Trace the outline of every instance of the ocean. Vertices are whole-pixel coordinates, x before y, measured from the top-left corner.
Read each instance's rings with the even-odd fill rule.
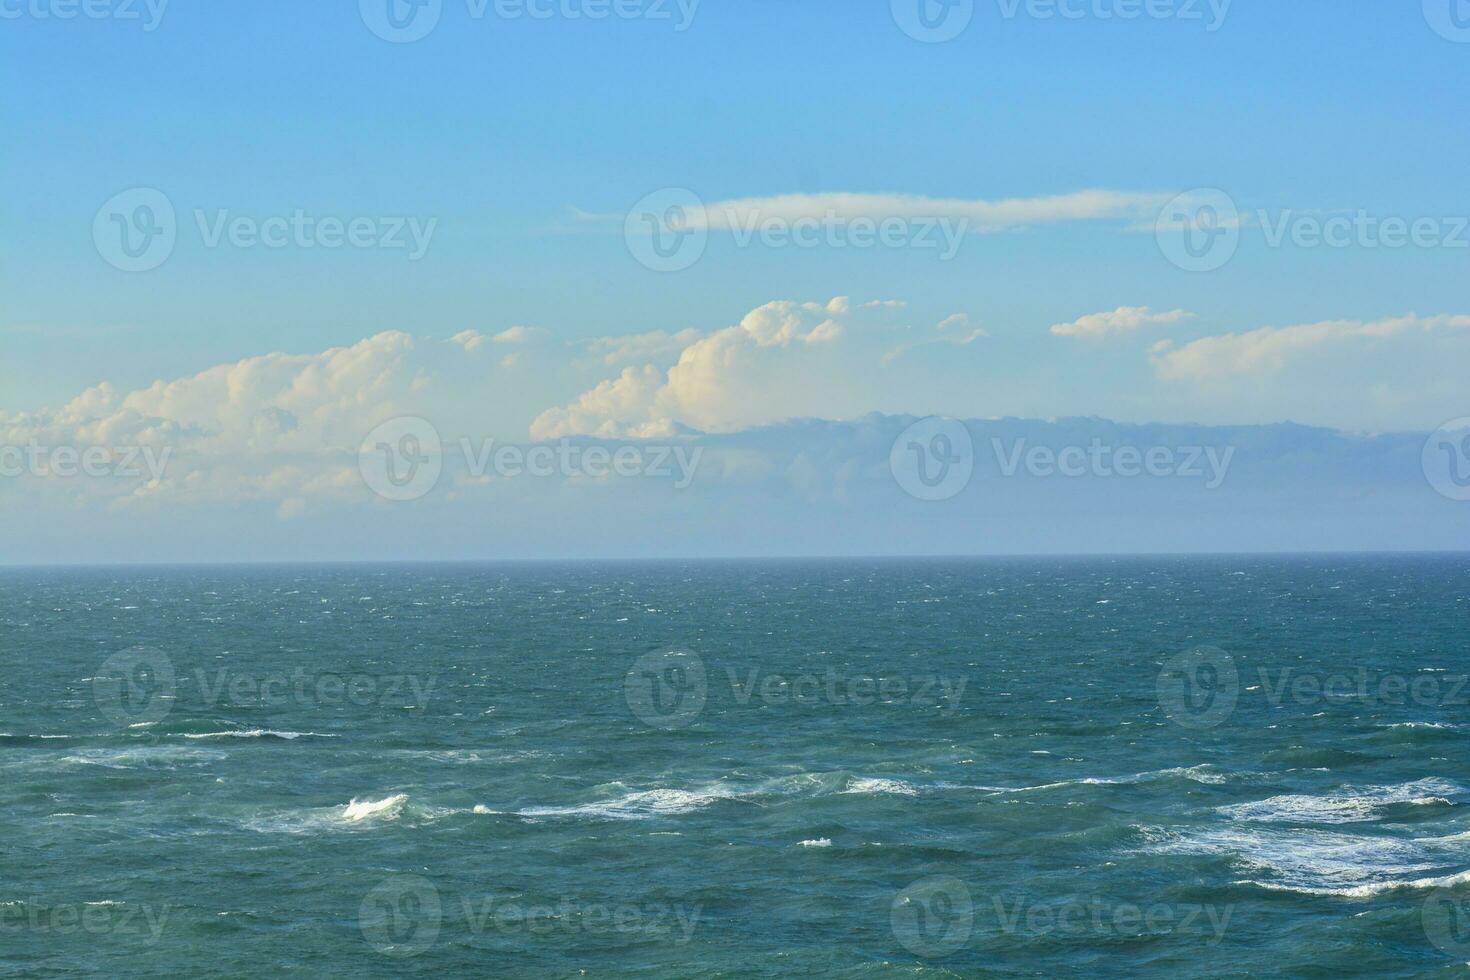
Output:
[[[7,669],[0,684],[0,972],[7,976],[1004,977],[1462,977],[1470,951],[1470,560],[1465,555],[667,562],[8,569],[0,571],[0,629]]]

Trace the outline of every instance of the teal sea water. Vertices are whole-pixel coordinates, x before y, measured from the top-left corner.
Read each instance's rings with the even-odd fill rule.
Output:
[[[1470,726],[1470,558],[1400,556],[354,566],[0,571],[0,829],[0,974],[12,976],[480,975],[541,977],[1464,976],[1470,954]]]

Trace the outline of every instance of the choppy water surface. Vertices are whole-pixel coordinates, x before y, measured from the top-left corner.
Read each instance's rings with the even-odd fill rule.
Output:
[[[16,975],[217,976],[470,973],[505,976],[1455,976],[1468,972],[1470,905],[1470,558],[1350,557],[709,563],[0,571],[2,836],[0,875],[0,971]]]

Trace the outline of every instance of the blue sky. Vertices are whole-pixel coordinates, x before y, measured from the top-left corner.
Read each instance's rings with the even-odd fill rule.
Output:
[[[637,18],[571,19],[589,0],[558,0],[550,18],[475,16],[467,0],[444,0],[437,26],[419,41],[390,44],[371,31],[357,2],[167,3],[152,30],[141,18],[57,19],[58,0],[7,0],[0,25],[6,153],[0,356],[0,421],[54,432],[68,402],[105,381],[111,388],[87,419],[112,419],[133,393],[276,353],[310,359],[390,333],[413,339],[398,404],[451,430],[519,440],[590,434],[624,437],[685,428],[728,433],[794,416],[855,419],[868,412],[966,417],[1094,415],[1134,422],[1269,423],[1291,420],[1357,432],[1426,432],[1462,414],[1470,312],[1470,186],[1462,176],[1470,151],[1470,44],[1431,23],[1452,0],[1417,3],[1158,3],[1175,17],[1108,18],[1130,0],[1072,0],[1075,18],[1036,16],[1049,8],[976,0],[970,26],[947,43],[921,43],[901,31],[888,2],[699,2],[685,30],[677,3],[625,0]],[[647,270],[631,256],[621,217],[660,188],[686,188],[710,206],[730,201],[759,216],[785,195],[810,208],[844,192],[881,218],[901,195],[908,218],[983,213],[997,201],[1019,201],[1023,218],[965,234],[952,260],[917,247],[771,247],[712,228],[701,259],[676,273]],[[207,247],[202,224],[224,215],[258,221],[299,210],[315,218],[434,223],[422,258],[385,248]],[[1202,188],[1222,189],[1242,213],[1238,250],[1222,267],[1195,273],[1169,263],[1155,230],[1160,202]],[[100,255],[91,230],[105,201],[134,187],[160,190],[177,211],[178,244],[151,272],[122,272]],[[1270,222],[1311,223],[1360,212],[1373,222],[1432,220],[1435,242],[1399,248],[1269,244]],[[815,318],[778,340],[742,333],[734,356],[711,339],[776,300],[827,310],[838,296],[851,298],[828,330]],[[1104,216],[1043,217],[1041,201],[1094,189],[1117,197]],[[174,426],[226,426],[223,419],[155,397],[147,409]],[[616,362],[598,353],[620,338],[656,337],[656,351]],[[674,363],[708,357],[746,374],[670,376]],[[642,372],[617,391],[619,408],[588,397],[629,369]],[[251,411],[286,411],[265,397]]]

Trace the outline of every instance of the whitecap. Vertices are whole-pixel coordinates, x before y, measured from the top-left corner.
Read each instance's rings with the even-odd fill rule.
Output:
[[[1442,880],[1425,875],[1446,870],[1445,863],[1455,860],[1451,852],[1438,853],[1422,841],[1348,834],[1333,831],[1236,825],[1179,833],[1144,829],[1144,835],[1152,839],[1142,849],[1148,853],[1228,856],[1250,871],[1267,873],[1267,878],[1254,877],[1237,883],[1310,894],[1364,896],[1399,887],[1424,887],[1424,882]]]
[[[895,795],[913,796],[919,794],[920,790],[917,786],[900,780],[885,778],[858,778],[851,781],[842,792],[846,794]]]
[[[799,846],[804,847],[826,848],[832,846],[832,841],[827,838],[817,838],[800,841]]]
[[[345,807],[341,808],[340,817],[347,822],[358,822],[370,818],[381,817],[387,819],[397,818],[408,800],[407,794],[395,794],[380,800],[360,799],[354,798]]]
[[[1433,805],[1453,805],[1452,797],[1463,795],[1466,791],[1455,783],[1440,778],[1429,778],[1390,786],[1346,787],[1325,795],[1288,794],[1257,801],[1220,807],[1219,812],[1237,821],[1339,824],[1375,820],[1383,807],[1398,804]]]
[[[331,738],[336,738],[336,735],[310,732],[281,731],[257,728],[253,729],[229,730],[204,733],[185,733],[183,737],[190,739],[222,738],[226,737],[239,738],[276,738],[286,740],[293,740],[304,737]]]
[[[531,818],[579,816],[634,820],[686,813],[702,808],[721,800],[735,799],[744,795],[727,787],[717,785],[695,790],[683,790],[662,788],[630,793],[608,800],[576,805],[531,807],[517,811],[518,815]]]

